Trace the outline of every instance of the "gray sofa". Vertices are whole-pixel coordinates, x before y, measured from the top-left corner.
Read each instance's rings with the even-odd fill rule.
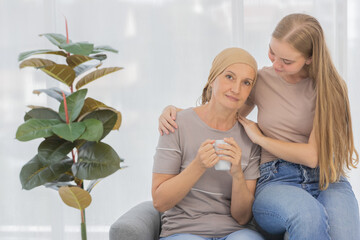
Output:
[[[109,240],[158,240],[160,232],[161,227],[161,223],[160,219],[161,215],[153,206],[152,201],[146,201],[137,205],[118,218],[110,227],[109,236]],[[266,239],[283,239],[283,237],[273,236]],[[288,240],[287,234],[285,234],[284,240]]]

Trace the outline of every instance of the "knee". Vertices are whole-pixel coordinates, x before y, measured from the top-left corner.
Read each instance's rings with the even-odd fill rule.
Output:
[[[265,239],[259,232],[249,229],[243,229],[228,235],[229,236],[225,239],[230,240],[235,240],[239,239],[244,240],[265,240]]]
[[[289,217],[288,221],[289,225],[288,228],[294,227],[299,228],[300,228],[304,231],[311,232],[313,232],[320,228],[329,228],[328,221],[328,215],[324,207],[320,204],[317,204],[312,206],[308,206],[305,208],[300,208],[290,216]]]

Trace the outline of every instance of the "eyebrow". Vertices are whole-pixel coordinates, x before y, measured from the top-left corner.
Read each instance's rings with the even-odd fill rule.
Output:
[[[249,78],[245,78],[245,80],[248,80],[254,82],[254,79]],[[236,76],[236,74],[229,70],[225,71],[228,72],[229,72]]]
[[[295,60],[285,59],[287,58],[280,58],[283,60],[294,62],[295,62]],[[270,51],[274,54],[274,53],[269,43],[269,47]]]

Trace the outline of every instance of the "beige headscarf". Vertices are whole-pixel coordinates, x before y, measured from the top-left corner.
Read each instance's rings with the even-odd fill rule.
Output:
[[[216,78],[219,75],[229,66],[236,63],[243,63],[248,65],[254,69],[255,73],[255,77],[253,85],[254,85],[257,77],[257,65],[256,61],[253,56],[243,49],[234,47],[232,48],[228,48],[224,50],[217,55],[213,61],[207,83],[203,90],[202,99],[202,104],[204,104],[210,100],[211,96],[211,89],[210,85]]]

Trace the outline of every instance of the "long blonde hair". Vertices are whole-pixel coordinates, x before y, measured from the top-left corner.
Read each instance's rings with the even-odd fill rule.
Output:
[[[312,61],[309,66],[304,66],[308,71],[309,77],[313,79],[315,88],[317,93],[315,115],[313,126],[315,128],[315,132],[318,154],[320,174],[320,179],[319,183],[321,189],[326,189],[330,183],[338,181],[341,175],[346,176],[345,167],[350,170],[351,166],[355,168],[359,161],[359,156],[354,146],[350,108],[346,83],[338,73],[332,61],[326,45],[322,28],[319,23],[314,17],[304,14],[290,14],[282,19],[275,29],[272,35],[275,38],[286,42],[302,53],[305,58],[311,57]]]

